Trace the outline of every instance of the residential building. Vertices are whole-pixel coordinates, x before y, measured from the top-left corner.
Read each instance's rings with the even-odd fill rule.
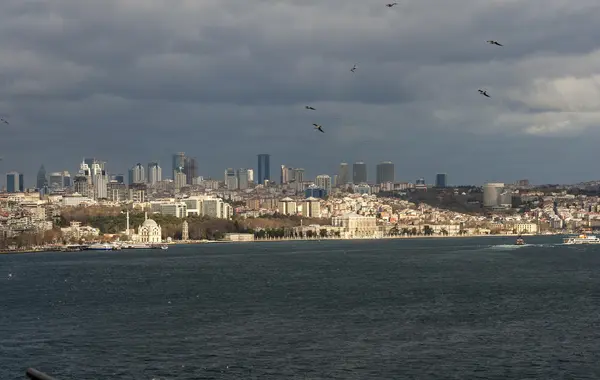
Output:
[[[340,164],[338,179],[337,184],[335,185],[339,187],[344,186],[350,182],[349,173],[349,168],[347,163],[344,162]]]
[[[150,162],[148,165],[147,181],[149,185],[153,186],[157,184],[158,182],[162,181],[162,170],[158,162]]]
[[[318,175],[315,179],[315,184],[317,188],[325,189],[329,195],[330,191],[331,192],[332,185],[331,178],[329,175],[323,174],[322,175]]]
[[[146,175],[144,166],[140,163],[137,163],[136,165],[132,167],[129,171],[129,185],[133,184],[137,184],[146,183]]]
[[[235,172],[233,168],[228,168],[225,170],[225,174],[224,178],[226,187],[229,190],[234,190],[238,188],[238,179]]]
[[[249,180],[248,169],[247,169],[242,168],[237,170],[237,181],[238,189],[243,190],[248,189],[249,185]]]
[[[36,182],[36,188],[39,189],[43,189],[47,187],[48,186],[48,182],[47,175],[44,165],[41,165],[40,169],[38,170]]]
[[[15,171],[7,173],[7,192],[10,193],[24,192],[24,178],[23,174]]]
[[[436,181],[435,186],[438,188],[445,188],[447,185],[447,174],[443,173],[438,173],[436,176]]]

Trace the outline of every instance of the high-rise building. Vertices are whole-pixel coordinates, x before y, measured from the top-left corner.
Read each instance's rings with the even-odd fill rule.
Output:
[[[183,167],[180,167],[174,171],[174,180],[175,192],[178,193],[180,192],[182,188],[186,186],[187,184],[186,174],[183,171]]]
[[[238,189],[243,190],[248,189],[249,185],[248,170],[244,168],[241,168],[237,170],[237,181]]]
[[[224,176],[225,184],[227,189],[229,190],[233,190],[238,188],[238,180],[236,176],[235,170],[232,168],[227,168],[225,171]]]
[[[51,189],[60,190],[64,188],[65,187],[64,182],[63,172],[54,172],[49,174],[49,186]]]
[[[172,170],[174,176],[176,172],[177,172],[179,168],[184,168],[185,166],[185,153],[183,152],[179,152],[172,155]]]
[[[84,157],[83,162],[88,165],[89,168],[93,168],[91,167],[95,164],[99,165],[101,170],[105,170],[105,162],[99,160],[95,158],[85,158]]]
[[[288,171],[286,166],[285,165],[281,165],[280,178],[280,184],[283,184],[281,185],[288,183]]]
[[[254,181],[254,170],[252,169],[247,169],[248,177],[248,181],[249,183],[253,183]]]
[[[340,165],[339,170],[337,186],[343,186],[349,183],[350,181],[348,164],[344,162],[343,161]]]
[[[72,181],[70,173],[67,171],[63,171],[63,184],[64,188],[70,188],[72,185]]]
[[[366,183],[367,181],[367,167],[365,163],[361,161],[360,161],[353,164],[353,183],[356,184]]]
[[[505,184],[503,183],[486,183],[483,187],[483,207],[498,207],[500,204],[500,197],[503,192]]]
[[[297,184],[299,184],[303,183],[305,179],[304,178],[305,169],[301,168],[295,168],[294,171],[294,180],[295,180]]]
[[[136,165],[129,170],[129,185],[142,183],[146,183],[146,179],[145,170],[144,166],[140,163],[137,163]]]
[[[266,180],[271,181],[270,172],[270,154],[258,154],[257,180],[258,184],[264,184]]]
[[[322,174],[324,175],[318,175],[315,180],[315,185],[319,188],[326,190],[328,194],[331,193],[332,182],[331,181],[331,177],[328,175]]]
[[[386,161],[379,163],[376,167],[376,184],[381,184],[391,182],[392,184],[395,180],[395,171],[394,164],[390,161]]]
[[[101,199],[108,199],[108,193],[107,189],[108,181],[105,170],[99,170],[101,171],[96,171],[93,177],[94,195],[94,199],[98,200]]]
[[[80,173],[74,177],[74,191],[85,197],[93,199],[94,195],[94,189],[89,176]],[[81,164],[84,165],[88,164]]]
[[[36,182],[36,188],[38,189],[42,189],[48,186],[48,182],[44,165],[42,164],[39,170],[38,170]]]
[[[436,175],[436,179],[435,186],[439,188],[445,188],[447,185],[447,174],[443,173],[439,173],[437,174]]]
[[[24,192],[24,178],[23,174],[15,171],[7,173],[7,192],[11,193]]]
[[[193,179],[197,177],[197,161],[195,158],[189,157],[185,157],[184,162],[184,172],[186,175],[187,184],[191,185],[193,181]]]
[[[152,185],[156,185],[158,182],[162,181],[162,170],[158,162],[149,162],[148,167],[147,176],[148,184]]]

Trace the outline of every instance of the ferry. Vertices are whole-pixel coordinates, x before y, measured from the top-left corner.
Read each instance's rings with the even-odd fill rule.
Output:
[[[87,246],[86,250],[114,250],[115,248],[112,244],[104,243],[95,243],[88,246]]]
[[[523,245],[525,244],[524,240],[520,235],[517,239],[515,244],[518,245]]]
[[[580,234],[581,235],[564,238],[562,243],[571,245],[572,244],[600,244],[600,238],[594,235]]]

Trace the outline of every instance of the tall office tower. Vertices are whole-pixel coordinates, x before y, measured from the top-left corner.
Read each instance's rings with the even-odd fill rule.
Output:
[[[7,192],[10,193],[24,192],[24,179],[23,174],[22,174],[18,172],[15,171],[7,173]]]
[[[254,183],[254,170],[252,169],[247,169],[248,176],[248,180],[249,184]]]
[[[90,168],[90,172],[92,183],[95,184],[95,180],[100,177],[97,176],[101,175],[104,171],[104,168],[103,170],[104,163],[98,162],[97,160]]]
[[[443,173],[439,173],[437,174],[436,175],[436,179],[435,186],[439,188],[445,188],[447,185],[447,174]]]
[[[386,161],[379,163],[376,167],[376,184],[381,184],[391,182],[392,184],[395,180],[395,171],[394,164],[390,161]]]
[[[77,174],[74,179],[74,191],[86,197],[93,199],[94,191],[93,184],[92,186],[91,181],[88,180],[88,176],[81,174]]]
[[[184,172],[186,175],[187,184],[191,185],[193,181],[193,179],[197,177],[197,160],[194,158],[189,157],[185,157],[184,162]]]
[[[36,187],[38,189],[42,189],[48,186],[48,182],[44,165],[42,164],[37,174]]]
[[[114,176],[114,180],[118,183],[122,183],[124,184],[125,179],[123,174],[118,174]]]
[[[77,175],[79,177],[85,177],[87,182],[91,185],[92,183],[91,169],[89,165],[84,161],[80,164],[80,168]]]
[[[153,185],[155,185],[162,180],[162,170],[158,163],[156,162],[149,162],[148,167],[147,176],[148,184]]]
[[[64,182],[63,172],[54,172],[49,174],[49,187],[56,190],[61,190],[65,187]]]
[[[63,171],[62,176],[63,174],[63,184],[64,188],[70,188],[72,185],[72,181],[70,173],[67,171]]]
[[[287,167],[286,169],[287,173],[287,183],[291,183],[296,182],[296,169],[291,167]]]
[[[294,179],[298,185],[304,182],[304,177],[305,169],[301,168],[295,168],[294,171]]]
[[[187,182],[186,175],[183,171],[183,167],[181,167],[174,171],[174,179],[175,193],[179,193],[181,189],[187,185]]]
[[[339,184],[339,177],[337,174],[333,176],[332,182],[332,186],[334,187],[338,187],[339,186],[338,182]]]
[[[129,170],[129,185],[133,184],[146,183],[146,178],[144,166],[140,163],[137,163],[135,166],[130,169]]]
[[[179,169],[180,168],[184,168],[185,166],[185,153],[183,152],[179,152],[172,155],[172,170],[174,176]]]
[[[331,193],[331,189],[332,185],[331,177],[328,175],[322,174],[324,175],[318,175],[315,180],[315,185],[319,188],[327,190],[327,194]]]
[[[287,169],[285,165],[281,165],[280,178],[280,184],[284,184],[288,183],[288,173]]]
[[[248,169],[242,168],[241,168],[237,170],[237,179],[238,189],[243,190],[248,189],[249,185],[249,180]]]
[[[360,161],[353,164],[353,183],[356,184],[366,183],[367,181],[367,167],[365,163],[361,161]]]
[[[505,185],[504,183],[486,183],[483,187],[483,207],[496,207],[500,205],[500,197],[503,192]]]
[[[258,154],[257,180],[258,184],[264,184],[266,180],[271,181],[270,172],[270,154]]]
[[[224,178],[226,187],[229,190],[233,190],[238,188],[238,181],[236,175],[236,174],[233,168],[227,168],[224,174],[225,174]]]
[[[338,181],[337,186],[343,186],[349,183],[349,171],[348,164],[344,162],[340,164],[338,177]]]
[[[108,193],[107,189],[108,181],[105,170],[100,170],[95,172],[93,179],[94,195],[94,199],[98,200],[101,199],[108,199]],[[99,167],[101,165],[95,164]]]

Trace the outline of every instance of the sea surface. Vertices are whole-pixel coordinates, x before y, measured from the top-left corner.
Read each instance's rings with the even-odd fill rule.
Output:
[[[245,243],[173,246],[167,251],[156,250],[0,255],[0,380],[23,379],[26,367],[34,367],[61,380],[142,379],[600,379],[600,246],[563,246],[560,237],[526,237],[527,246],[516,246],[512,237],[466,238]]]

